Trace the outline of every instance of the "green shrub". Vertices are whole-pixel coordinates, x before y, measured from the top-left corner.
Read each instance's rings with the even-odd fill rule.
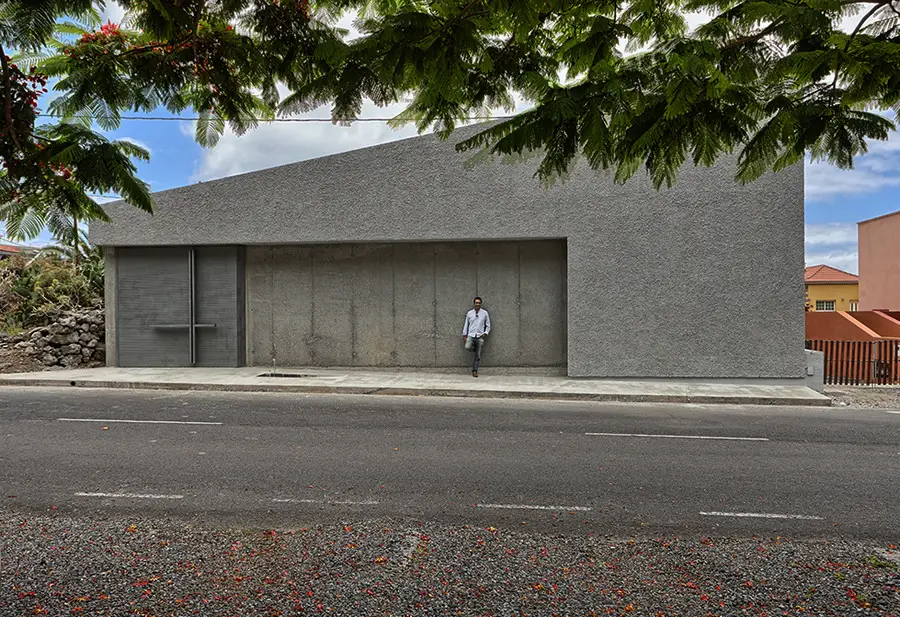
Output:
[[[99,250],[89,252],[88,257],[76,269],[71,262],[55,256],[40,256],[31,260],[18,256],[0,262],[0,326],[3,330],[10,331],[45,324],[64,311],[102,307],[103,297],[103,262]]]

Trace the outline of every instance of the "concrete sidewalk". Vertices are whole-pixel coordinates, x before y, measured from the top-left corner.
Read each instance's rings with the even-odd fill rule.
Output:
[[[831,399],[802,385],[774,385],[590,379],[570,378],[564,376],[513,374],[487,374],[475,379],[470,374],[457,372],[302,368],[278,368],[279,373],[290,376],[262,376],[272,370],[260,367],[238,368],[113,368],[79,369],[0,375],[0,386],[64,386],[110,388],[357,394],[444,396],[599,401],[775,405],[830,406]]]

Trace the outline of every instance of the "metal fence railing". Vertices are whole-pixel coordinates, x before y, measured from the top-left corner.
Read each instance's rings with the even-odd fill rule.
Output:
[[[824,352],[825,376],[825,383],[832,385],[881,385],[900,384],[900,339],[886,339],[873,341],[806,340],[806,349]]]

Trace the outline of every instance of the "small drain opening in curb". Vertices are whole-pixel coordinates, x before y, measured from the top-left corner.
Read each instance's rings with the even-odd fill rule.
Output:
[[[293,373],[271,372],[266,372],[256,376],[261,377],[266,377],[289,378],[302,378],[317,377],[313,374]]]

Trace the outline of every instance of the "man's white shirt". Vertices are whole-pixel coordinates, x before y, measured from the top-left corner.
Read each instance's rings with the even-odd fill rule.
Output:
[[[479,337],[490,332],[491,326],[488,313],[484,308],[478,311],[471,309],[467,314],[462,334],[464,336]]]

